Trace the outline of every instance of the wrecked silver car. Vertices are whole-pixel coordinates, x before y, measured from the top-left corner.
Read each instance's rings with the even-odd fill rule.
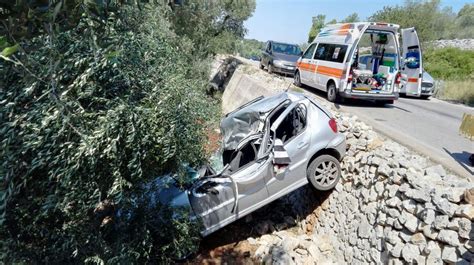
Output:
[[[184,206],[189,208],[193,215],[203,226],[201,234],[205,236],[291,192],[308,183],[318,190],[331,190],[337,183],[341,174],[340,161],[345,154],[346,146],[344,134],[338,133],[336,121],[326,110],[304,95],[286,92],[270,97],[260,97],[227,114],[221,123],[222,142],[221,151],[222,166],[219,172],[208,166],[196,172],[192,185],[185,190],[171,184],[161,189],[157,197],[161,202],[173,206]]]

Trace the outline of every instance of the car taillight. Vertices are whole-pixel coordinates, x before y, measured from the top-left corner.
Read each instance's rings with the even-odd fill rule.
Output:
[[[400,84],[401,82],[401,74],[402,73],[398,72],[395,79],[395,84]]]
[[[336,133],[338,132],[337,125],[337,123],[335,119],[333,118],[332,117],[329,121],[329,125],[333,132]]]

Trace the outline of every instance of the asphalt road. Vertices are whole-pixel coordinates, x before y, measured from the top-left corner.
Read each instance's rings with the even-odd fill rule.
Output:
[[[455,104],[432,98],[426,100],[415,98],[401,98],[392,105],[378,106],[370,101],[356,101],[352,100],[346,103],[339,104],[335,104],[336,108],[344,112],[348,112],[356,115],[362,120],[373,127],[377,131],[392,139],[407,146],[421,154],[428,157],[435,162],[442,164],[451,171],[459,175],[474,181],[474,167],[472,167],[468,159],[471,153],[474,153],[474,141],[470,141],[459,134],[459,129],[462,119],[463,113],[469,113],[474,115],[474,108],[459,104]],[[310,88],[306,89],[324,100],[326,94],[314,90]]]

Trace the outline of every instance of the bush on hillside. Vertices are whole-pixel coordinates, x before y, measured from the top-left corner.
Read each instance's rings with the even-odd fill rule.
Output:
[[[167,172],[181,172],[182,164],[200,165],[205,159],[202,145],[206,123],[217,109],[212,99],[206,98],[204,91],[207,81],[206,71],[194,68],[202,61],[193,56],[192,41],[179,39],[164,16],[169,11],[160,5],[124,6],[103,20],[84,15],[78,25],[67,31],[39,35],[33,39],[22,41],[18,52],[0,61],[0,140],[0,184],[0,260],[9,263],[123,263],[168,262],[170,258],[195,247],[198,236],[196,226],[185,217],[175,220],[169,211],[160,205],[148,205],[145,200],[138,200],[144,191],[145,183]],[[187,182],[183,174],[179,174],[181,184]]]
[[[461,80],[474,79],[474,51],[470,50],[463,50],[455,48],[444,48],[440,49],[429,49],[423,52],[424,69],[436,79],[449,80]]]

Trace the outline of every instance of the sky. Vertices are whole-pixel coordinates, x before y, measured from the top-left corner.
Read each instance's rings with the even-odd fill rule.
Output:
[[[262,41],[272,40],[300,44],[306,42],[309,30],[312,23],[312,17],[318,14],[326,14],[326,21],[334,19],[341,20],[354,12],[358,13],[359,17],[362,21],[384,6],[393,5],[402,5],[404,0],[256,0],[257,4],[256,9],[253,16],[244,23],[248,31],[246,37],[250,39],[256,39]],[[466,0],[441,0],[442,7],[450,6],[456,12],[460,10],[464,4],[473,2]]]

